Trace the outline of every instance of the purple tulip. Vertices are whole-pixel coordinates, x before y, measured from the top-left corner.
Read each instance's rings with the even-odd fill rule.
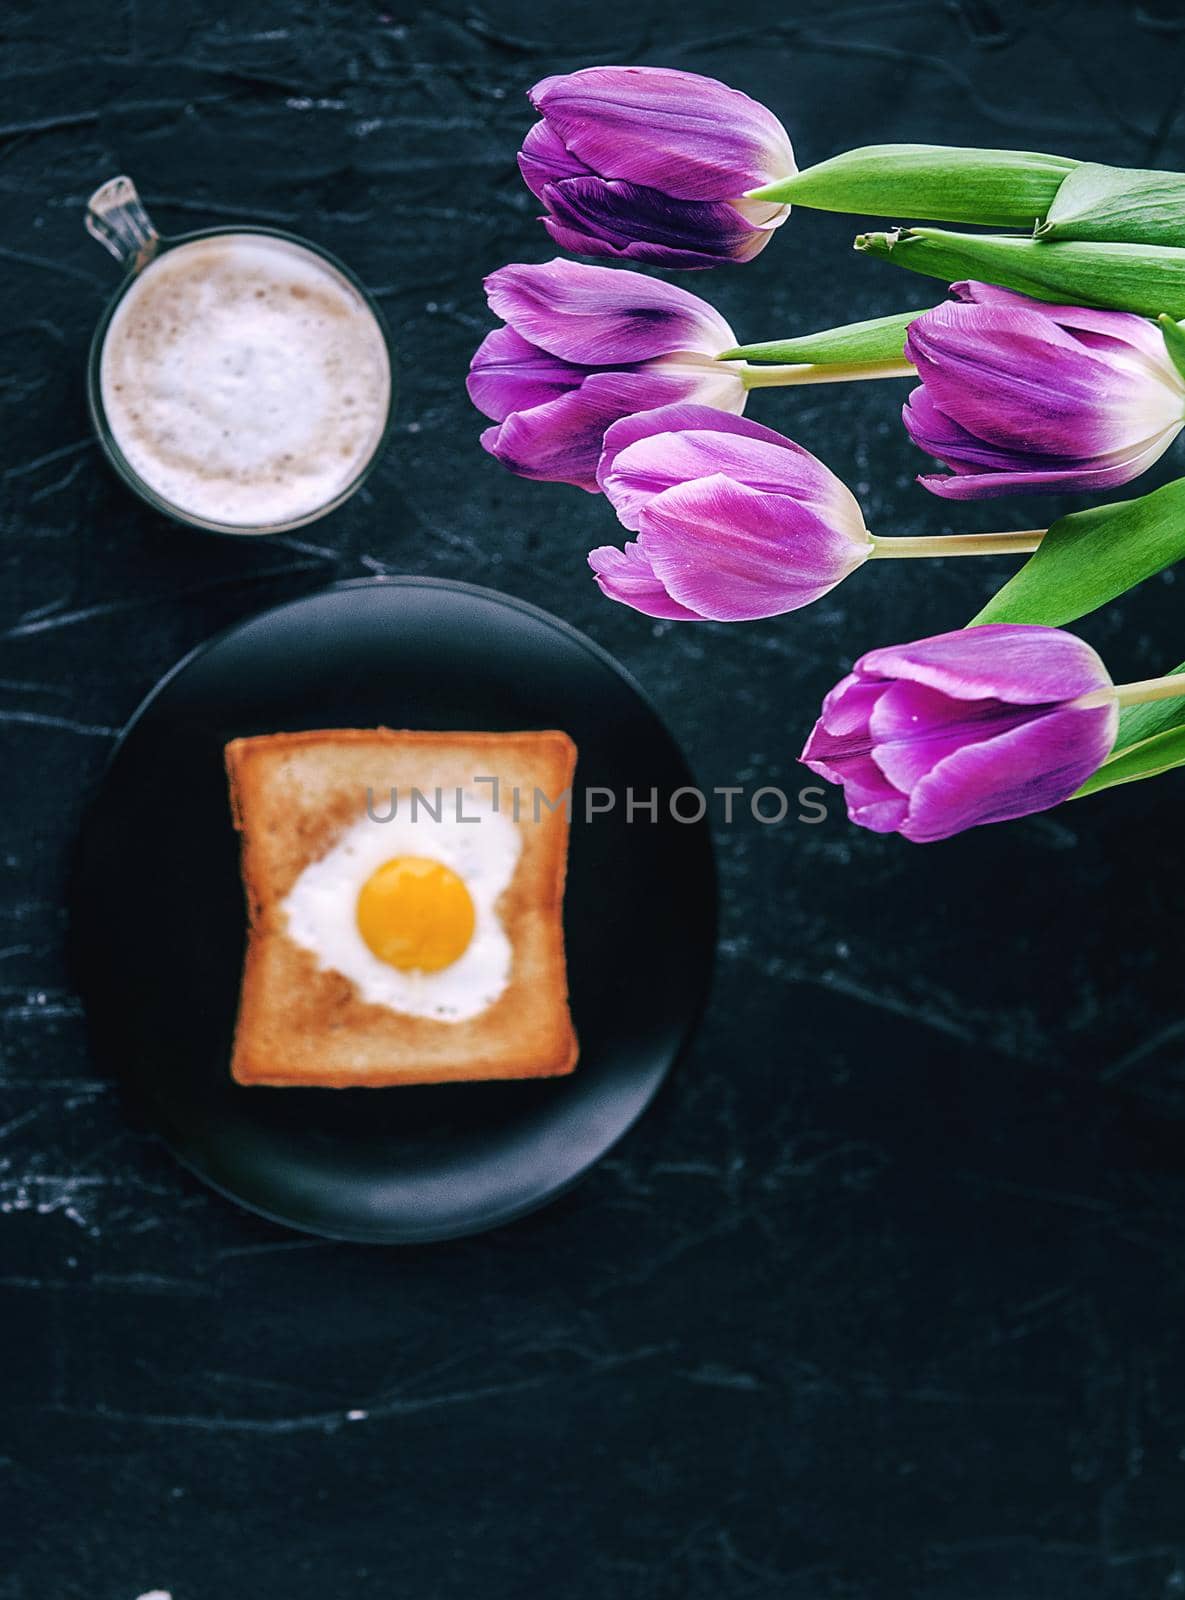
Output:
[[[1030,625],[990,625],[868,652],[828,695],[801,758],[817,774],[844,787],[850,820],[878,833],[897,832],[915,842],[935,841],[981,824],[1011,819],[1049,808],[1068,798],[1104,762],[1115,740],[1119,711],[1110,677],[1094,649],[1061,629]]]
[[[847,487],[811,454],[770,428],[699,405],[673,405],[618,421],[606,434],[597,480],[626,528],[638,534],[637,543],[592,550],[588,560],[604,593],[646,615],[679,620],[746,620],[786,613],[819,598],[867,559],[874,546],[857,503]]]
[[[1185,386],[1154,323],[1131,313],[1045,304],[1014,292],[978,283],[951,285],[958,298],[916,318],[909,326],[904,351],[923,381],[906,402],[903,421],[914,443],[946,464],[953,475],[920,476],[919,483],[948,499],[978,499],[1020,492],[1111,488],[1131,481],[1156,461],[1185,424]]]
[[[556,244],[571,251],[683,268],[704,268],[755,257],[789,214],[789,206],[745,199],[746,192],[796,173],[793,151],[784,127],[765,106],[715,80],[682,71],[649,67],[599,66],[541,80],[528,95],[542,119],[527,134],[518,161],[526,184],[548,210],[542,221]]]
[[[596,470],[606,428],[626,415],[686,399],[739,414],[747,395],[737,367],[714,360],[714,354],[737,343],[730,327],[710,305],[687,291],[633,272],[556,260],[542,265],[508,265],[484,280],[490,308],[507,323],[487,336],[472,360],[467,389],[476,407],[499,424],[481,434],[482,446],[511,470],[527,478],[570,483],[597,493]]]

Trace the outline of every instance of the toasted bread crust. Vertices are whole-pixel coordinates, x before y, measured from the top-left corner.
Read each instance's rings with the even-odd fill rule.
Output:
[[[231,1072],[240,1084],[348,1087],[561,1075],[574,1069],[578,1047],[568,1008],[562,918],[568,835],[567,808],[533,808],[535,788],[553,800],[570,787],[577,751],[569,736],[559,731],[512,733],[434,733],[380,729],[297,732],[234,740],[225,749],[232,818],[241,838],[241,868],[250,922]],[[470,1020],[448,1022],[404,1014],[363,1000],[347,978],[323,966],[285,933],[282,902],[305,867],[322,856],[366,810],[368,789],[381,815],[389,790],[473,789],[474,778],[497,775],[502,785],[502,811],[510,815],[510,789],[520,789],[522,852],[513,879],[496,906],[513,951],[510,981],[498,1000]]]

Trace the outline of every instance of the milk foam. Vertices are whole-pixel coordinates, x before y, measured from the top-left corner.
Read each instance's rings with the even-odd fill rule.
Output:
[[[349,487],[373,454],[383,434],[390,399],[390,367],[385,341],[371,309],[350,283],[313,251],[264,234],[220,235],[173,247],[147,266],[121,299],[106,334],[100,362],[100,393],[110,432],[130,467],[157,495],[181,511],[208,521],[245,528],[290,522],[318,511]]]

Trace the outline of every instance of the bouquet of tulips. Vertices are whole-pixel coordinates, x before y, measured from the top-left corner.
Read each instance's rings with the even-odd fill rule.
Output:
[[[501,322],[473,356],[468,392],[492,423],[481,444],[515,474],[603,493],[632,539],[591,551],[588,564],[605,595],[654,618],[734,622],[782,614],[813,602],[870,560],[1017,553],[1029,558],[964,630],[868,651],[826,698],[801,760],[843,790],[853,822],[927,842],[1185,764],[1185,666],[1148,681],[1115,686],[1098,654],[1064,627],[1185,555],[1185,478],[1144,496],[1071,514],[1046,529],[989,531],[938,537],[873,537],[851,492],[824,464],[787,437],[742,415],[752,388],[867,379],[916,378],[902,415],[909,438],[946,469],[918,478],[929,492],[955,501],[1072,489],[1109,491],[1133,480],[1166,451],[1185,421],[1185,175],[1114,168],[1038,153],[912,145],[868,146],[798,172],[787,132],[769,109],[714,79],[659,68],[598,66],[540,82],[528,96],[540,117],[525,137],[518,164],[560,248],[618,264],[510,264],[486,278],[489,306]],[[630,266],[701,269],[753,259],[786,221],[792,206],[1003,229],[971,234],[923,225],[858,236],[855,248],[944,281],[951,297],[937,306],[770,342],[745,345],[705,299]]]

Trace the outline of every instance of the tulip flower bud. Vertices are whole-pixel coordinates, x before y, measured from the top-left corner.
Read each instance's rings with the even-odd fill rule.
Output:
[[[540,81],[528,95],[542,119],[528,134],[518,160],[525,183],[547,208],[543,223],[556,243],[569,251],[685,268],[704,268],[755,257],[790,213],[787,204],[746,198],[746,192],[796,171],[790,140],[778,119],[763,105],[711,78],[663,68],[599,66]]]
[[[923,476],[918,480],[935,494],[951,499],[977,499],[1022,492],[1112,488],[1131,481],[1155,462],[1185,425],[1185,385],[1159,328],[1142,317],[1127,313],[1051,305],[978,282],[951,285],[958,299],[922,314],[909,325],[904,346],[922,381],[904,406],[904,423],[915,444],[948,465],[953,475]]]
[[[473,357],[467,386],[474,405],[498,424],[481,435],[482,446],[511,470],[527,478],[570,483],[597,493],[596,471],[606,429],[621,417],[686,399],[740,414],[747,396],[739,368],[715,360],[717,353],[736,344],[732,329],[709,304],[684,289],[635,273],[557,259],[544,265],[510,265],[490,274],[485,283],[490,308],[507,324],[489,334]]]
[[[1047,809],[1069,798],[1105,761],[1115,741],[1119,716],[1116,692],[1101,659],[1087,644],[1061,629],[1031,625],[989,625],[868,652],[827,696],[800,760],[822,777],[843,786],[850,820],[877,833],[897,832],[916,843],[939,840],[978,825],[1007,820]]]
[[[637,533],[637,542],[593,550],[588,560],[605,594],[647,615],[680,620],[745,620],[776,615],[802,607],[826,593],[872,554],[873,544],[856,501],[844,484],[810,453],[767,427],[697,405],[675,405],[627,418],[607,430],[597,480],[626,528]]]

